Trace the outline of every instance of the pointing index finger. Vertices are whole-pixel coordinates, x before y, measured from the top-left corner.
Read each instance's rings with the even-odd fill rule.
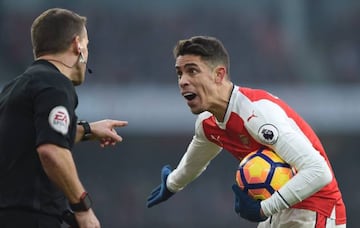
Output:
[[[111,123],[112,127],[123,127],[128,125],[128,121],[115,120],[111,120]]]

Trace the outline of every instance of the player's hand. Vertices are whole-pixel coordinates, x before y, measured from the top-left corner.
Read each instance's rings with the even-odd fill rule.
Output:
[[[252,199],[249,195],[240,189],[237,185],[238,184],[233,184],[232,189],[235,195],[235,212],[243,218],[253,222],[259,222],[264,221],[268,218],[266,216],[262,215],[260,201]]]
[[[103,120],[95,122],[90,123],[92,136],[91,138],[95,140],[99,140],[101,148],[102,147],[109,146],[109,145],[113,146],[117,143],[123,141],[123,138],[119,135],[118,134],[115,129],[117,127],[123,127],[128,125],[128,121],[113,120],[105,119],[107,120]]]
[[[91,208],[87,211],[79,212],[75,212],[75,217],[80,228],[100,228],[100,224],[92,209]]]
[[[167,165],[163,167],[161,171],[161,184],[153,190],[147,200],[147,207],[149,208],[164,201],[165,201],[173,195],[176,194],[170,191],[169,191],[166,185],[166,181],[168,176],[171,172],[172,171],[170,166],[168,165]]]

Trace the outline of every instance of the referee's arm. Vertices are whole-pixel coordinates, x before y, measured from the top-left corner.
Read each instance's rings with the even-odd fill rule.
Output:
[[[57,185],[63,192],[67,198],[70,203],[78,203],[81,195],[85,190],[78,176],[77,170],[73,159],[72,154],[69,150],[58,146],[53,144],[43,144],[38,147],[37,150],[43,168],[45,172],[51,181]]]

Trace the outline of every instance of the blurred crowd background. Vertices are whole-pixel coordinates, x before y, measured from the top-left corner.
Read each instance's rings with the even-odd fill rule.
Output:
[[[266,89],[288,102],[315,128],[328,152],[347,206],[348,214],[348,227],[360,227],[359,221],[355,219],[360,210],[359,180],[357,176],[360,171],[359,135],[360,127],[360,1],[354,0],[310,0],[296,1],[282,0],[240,1],[224,0],[220,1],[208,0],[156,0],[152,1],[138,0],[102,0],[53,1],[33,0],[1,0],[0,8],[0,86],[22,72],[33,60],[30,36],[30,26],[35,17],[47,8],[54,7],[68,8],[88,17],[89,49],[90,54],[88,66],[94,71],[78,89],[80,102],[78,113],[80,117],[92,121],[101,118],[115,118],[129,121],[129,126],[118,130],[125,141],[113,148],[102,149],[91,141],[75,147],[74,154],[82,180],[93,197],[95,210],[105,228],[127,227],[131,228],[154,227],[256,227],[235,215],[233,208],[233,196],[231,190],[237,163],[226,151],[217,157],[200,178],[167,202],[151,209],[144,207],[149,192],[160,182],[160,170],[163,165],[169,164],[175,167],[192,137],[195,117],[190,112],[178,92],[172,49],[177,41],[195,35],[205,35],[214,36],[222,40],[231,57],[231,78],[236,84]]]

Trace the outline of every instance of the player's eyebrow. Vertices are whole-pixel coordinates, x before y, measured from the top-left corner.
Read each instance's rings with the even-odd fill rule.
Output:
[[[198,65],[194,63],[188,63],[184,65],[184,68],[193,67],[198,67]],[[180,66],[175,66],[176,69],[180,69],[182,67]]]

